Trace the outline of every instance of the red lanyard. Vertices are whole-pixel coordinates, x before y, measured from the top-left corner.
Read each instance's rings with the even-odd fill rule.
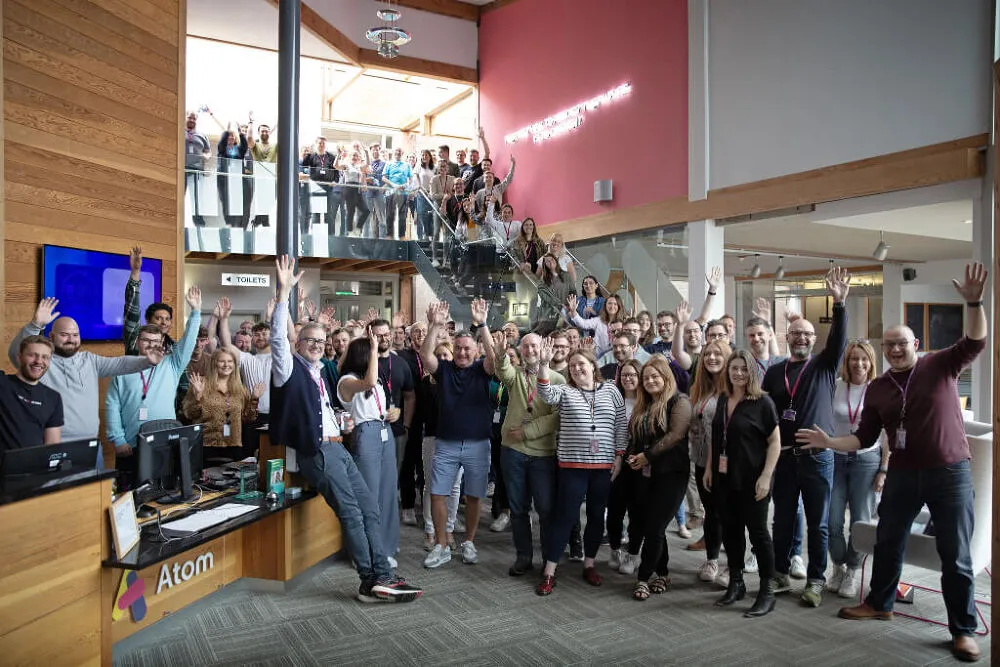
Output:
[[[855,410],[852,413],[852,408],[850,398],[851,383],[848,381],[846,394],[847,410],[850,425],[854,427],[860,414],[867,388],[867,383],[863,386],[860,399]]]
[[[699,402],[700,406],[697,411],[697,414],[700,420],[702,418],[708,402],[714,397],[710,396]]]
[[[325,384],[322,377],[322,372],[320,369],[318,376],[311,373],[309,373],[314,383],[316,384],[320,394],[321,400],[321,404],[325,403],[329,408],[330,402],[326,399]]]
[[[423,371],[421,358],[419,350],[415,355],[416,360],[418,367],[418,372],[419,374],[418,381],[423,378]]]
[[[145,401],[156,369],[155,365],[151,370],[148,380],[145,375],[144,371],[140,371],[140,375],[143,389],[142,394],[142,401]]]
[[[511,226],[512,228],[513,221],[512,221],[508,223],[502,223],[504,226],[506,239],[509,240]]]
[[[375,387],[372,391],[376,402],[376,403],[380,418],[384,421],[386,415],[382,408],[381,401],[379,395],[379,387],[377,383]]]
[[[526,383],[530,388],[527,398],[527,408],[529,412],[533,410],[532,406],[537,390],[537,382],[532,380],[530,376],[535,375],[526,369],[525,374]],[[498,393],[498,403],[499,401],[499,391]],[[502,390],[502,384],[501,386],[501,392]]]
[[[810,357],[802,367],[793,386],[789,387],[788,372],[788,367],[791,362],[786,362],[784,370],[784,383],[786,390],[789,394],[789,404],[791,406],[800,383],[806,371],[809,364],[811,363],[812,357]]]
[[[900,414],[900,423],[904,422],[906,411],[906,406],[907,392],[910,381],[916,371],[920,361],[919,358],[914,365],[904,385],[900,385],[893,376],[892,371],[886,371],[885,376],[889,378],[892,382],[899,390],[902,396],[902,404]]]
[[[392,369],[392,354],[390,353],[387,358],[388,370],[387,377],[383,384],[385,385],[388,398],[391,398],[392,388],[392,381],[391,377]]]
[[[766,365],[758,359],[755,358],[755,361],[759,368],[760,368],[762,375],[765,374],[769,367],[769,363],[768,365]],[[787,384],[787,379],[786,382]]]

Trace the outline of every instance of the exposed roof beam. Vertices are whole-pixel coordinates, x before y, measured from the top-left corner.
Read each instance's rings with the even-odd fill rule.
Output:
[[[395,0],[395,4],[401,6],[470,21],[477,21],[479,17],[479,10],[478,6],[455,0]]]
[[[327,99],[327,103],[332,103],[342,94],[357,81],[358,81],[365,72],[363,68],[359,70],[338,89],[328,95]]]
[[[457,65],[402,55],[390,60],[383,58],[373,49],[360,48],[358,58],[359,64],[368,67],[403,73],[414,74],[428,78],[474,84],[478,84],[478,73],[476,69]]]
[[[400,131],[413,131],[418,128],[425,117],[433,118],[468,98],[472,95],[474,89],[470,88],[447,100],[433,109],[416,117],[402,126]]]
[[[480,15],[496,10],[508,5],[512,4],[518,0],[495,0],[488,4],[479,7]]]

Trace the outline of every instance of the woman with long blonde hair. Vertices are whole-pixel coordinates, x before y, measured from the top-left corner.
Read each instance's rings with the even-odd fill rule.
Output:
[[[881,437],[875,444],[866,449],[848,453],[834,450],[834,470],[829,513],[829,551],[833,566],[833,572],[827,583],[827,589],[845,598],[856,597],[860,580],[857,572],[862,556],[855,550],[851,537],[845,538],[845,513],[849,507],[852,522],[871,521],[874,512],[876,492],[881,491],[886,475],[890,449]],[[855,340],[848,343],[835,389],[833,410],[834,416],[834,436],[846,436],[854,432],[859,424],[868,385],[876,376],[876,353],[869,341]]]
[[[723,529],[715,497],[703,483],[706,468],[709,464],[712,446],[712,427],[719,397],[725,390],[725,365],[732,352],[727,341],[719,339],[710,342],[704,346],[693,373],[694,379],[690,393],[692,416],[689,434],[689,446],[691,458],[695,468],[695,477],[699,494],[705,513],[702,539],[706,553],[706,560],[699,572],[699,578],[706,582],[713,582],[720,575],[719,558],[723,537]]]
[[[237,360],[230,351],[221,347],[212,355],[206,376],[190,373],[190,386],[183,402],[183,412],[191,422],[203,424],[203,447],[224,450],[223,454],[232,458],[243,458],[255,452],[242,452],[242,423],[255,421],[258,416],[258,401],[266,389],[265,383],[257,383],[249,393],[244,387],[237,371]]]
[[[624,460],[631,470],[638,473],[630,507],[630,521],[642,521],[643,543],[633,598],[639,601],[647,600],[651,593],[664,593],[670,586],[668,565],[669,555],[665,538],[666,526],[677,511],[684,497],[690,472],[690,462],[687,439],[692,407],[687,397],[677,392],[676,382],[668,361],[663,355],[656,354],[643,365],[636,402],[628,426],[628,445]]]

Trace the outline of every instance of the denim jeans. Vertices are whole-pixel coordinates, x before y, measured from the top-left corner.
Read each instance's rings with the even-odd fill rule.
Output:
[[[586,499],[586,509],[587,521],[583,536],[585,557],[596,557],[603,536],[605,511],[611,486],[610,469],[562,468],[557,471],[557,491],[553,524],[549,542],[545,549],[545,560],[558,563],[569,540],[574,523],[578,522],[581,503]]]
[[[835,454],[834,475],[829,514],[829,547],[830,557],[835,565],[846,565],[848,569],[857,569],[861,562],[861,556],[854,548],[851,538],[845,538],[845,512],[849,507],[852,525],[858,521],[870,521],[874,513],[875,492],[871,489],[881,461],[881,450],[875,449],[869,452],[857,454]]]
[[[517,560],[531,562],[534,553],[529,512],[533,503],[539,518],[539,531],[542,555],[546,554],[551,534],[551,523],[556,484],[556,465],[554,456],[544,457],[530,456],[509,447],[502,447],[500,454],[501,465],[509,503],[513,538]]]
[[[385,238],[386,234],[386,202],[385,191],[372,188],[364,191],[364,197],[371,214],[369,221],[371,226],[365,233],[366,238]]]
[[[396,443],[387,424],[381,421],[366,421],[356,426],[354,432],[354,447],[353,456],[360,472],[378,505],[380,521],[380,536],[383,545],[389,555],[393,555],[399,551],[400,528],[399,509],[397,498],[398,474],[396,460]],[[381,439],[383,429],[387,435],[386,441]]]
[[[953,636],[972,635],[978,627],[974,601],[974,578],[970,548],[974,524],[974,493],[969,459],[943,467],[926,470],[889,470],[878,509],[879,514],[870,590],[866,602],[878,611],[892,611],[910,527],[925,503],[929,508],[936,535],[936,546],[942,565],[941,585],[948,614],[950,632]]]
[[[415,198],[416,208],[416,219],[415,223],[418,239],[422,241],[428,240],[432,232],[432,228],[431,215],[432,217],[431,207],[426,198],[422,195],[418,194]]]
[[[377,500],[369,489],[351,456],[341,444],[323,443],[317,452],[310,456],[298,456],[298,462],[301,474],[324,498],[336,514],[340,522],[346,549],[356,565],[359,576],[364,583],[393,575],[380,534],[380,526]]]
[[[807,528],[807,546],[808,556],[807,579],[811,582],[825,582],[828,542],[828,516],[834,467],[833,452],[829,450],[798,454],[790,450],[782,453],[775,469],[772,495],[774,504],[773,537],[776,572],[783,574],[789,573],[793,538],[800,494],[804,506]]]

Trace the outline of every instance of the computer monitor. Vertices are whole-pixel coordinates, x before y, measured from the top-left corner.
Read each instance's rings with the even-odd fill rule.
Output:
[[[147,494],[143,494],[144,501],[157,500],[162,503],[186,502],[193,499],[193,481],[201,476],[203,465],[203,430],[201,425],[195,424],[140,434],[137,439],[137,482],[141,485],[149,484],[152,490]]]
[[[98,456],[101,449],[99,439],[86,439],[3,451],[0,466],[0,473],[5,491],[50,487],[73,479],[84,479],[98,474],[96,466]]]

